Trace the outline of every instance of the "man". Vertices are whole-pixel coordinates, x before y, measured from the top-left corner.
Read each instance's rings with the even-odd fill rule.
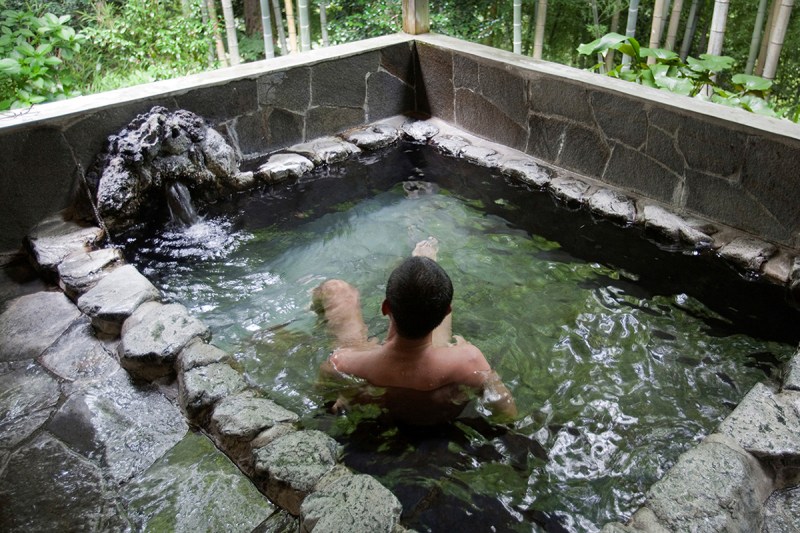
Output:
[[[493,414],[508,418],[516,417],[516,407],[511,395],[478,348],[456,335],[451,344],[451,305],[453,290],[450,278],[435,260],[438,250],[437,240],[430,238],[418,244],[411,257],[393,271],[387,283],[386,297],[381,306],[382,313],[389,318],[389,328],[386,340],[381,344],[367,338],[367,329],[362,317],[358,290],[342,280],[329,280],[315,289],[313,296],[315,308],[325,316],[329,330],[336,339],[338,347],[322,367],[323,373],[335,377],[351,376],[364,379],[371,386],[380,390],[375,394],[360,394],[358,401],[380,403],[392,418],[416,424],[433,424],[454,419],[474,395],[482,395],[484,404]],[[334,408],[341,408],[344,402],[341,398]]]

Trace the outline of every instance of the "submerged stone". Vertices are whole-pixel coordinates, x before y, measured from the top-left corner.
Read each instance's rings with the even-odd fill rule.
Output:
[[[68,256],[77,252],[85,252],[89,250],[105,236],[103,230],[97,227],[87,227],[72,221],[65,220],[61,214],[57,214],[41,222],[31,230],[28,236],[28,242],[35,262],[39,268],[46,271],[55,272],[59,264]]]
[[[746,533],[761,530],[762,504],[771,490],[771,479],[757,460],[742,449],[734,440],[722,435],[711,435],[699,445],[683,454],[665,476],[651,487],[647,494],[646,506],[669,531],[725,531]]]
[[[789,391],[782,393],[777,393],[762,383],[758,383],[749,392],[732,413],[722,422],[717,431],[728,436],[737,441],[742,448],[759,458],[800,459],[800,393]]]
[[[102,279],[90,290],[78,299],[78,308],[91,318],[93,326],[100,331],[109,335],[117,335],[120,331],[122,324],[142,303],[160,299],[160,291],[147,280],[133,265],[125,265],[116,269]]]
[[[550,182],[551,190],[556,197],[569,204],[581,204],[585,202],[587,193],[589,189],[589,184],[580,180],[569,178],[555,178]]]
[[[774,283],[782,285],[787,285],[790,281],[793,258],[787,254],[782,252],[779,252],[768,260],[763,267],[763,273],[765,278]]]
[[[376,124],[352,131],[343,136],[347,141],[356,145],[361,149],[370,151],[385,147],[390,145],[397,141],[399,134],[397,129],[387,124]]]
[[[590,210],[606,218],[626,224],[630,224],[634,222],[636,218],[636,212],[635,203],[629,198],[617,192],[607,189],[600,189],[589,197],[588,204]]]
[[[190,315],[185,306],[176,303],[163,305],[155,302],[149,302],[139,307],[125,322],[121,330],[121,341],[119,347],[120,362],[123,367],[145,379],[154,379],[171,373],[174,369],[176,358],[183,348],[196,339],[208,340],[211,334],[208,326]]]
[[[549,172],[542,168],[531,159],[511,159],[503,161],[500,165],[500,169],[502,173],[527,183],[530,183],[538,187],[543,187],[550,183],[551,179]]]
[[[765,262],[777,252],[777,248],[773,245],[756,239],[745,237],[740,237],[723,246],[718,252],[720,256],[745,269],[750,271],[759,272]]]
[[[434,136],[430,141],[430,144],[438,149],[442,153],[446,155],[459,156],[465,147],[469,146],[470,144],[467,140],[457,135],[443,134]]]
[[[192,420],[198,420],[204,417],[205,413],[219,401],[229,395],[240,392],[246,388],[247,384],[241,374],[226,363],[213,363],[205,366],[201,366],[182,372],[178,372],[179,396],[180,404]]]
[[[305,157],[312,161],[314,165],[329,164],[343,161],[354,155],[361,153],[361,149],[354,144],[345,141],[339,138],[330,136],[319,138],[307,143],[295,145],[287,149],[287,151],[296,153]]]
[[[232,360],[231,355],[215,346],[201,341],[196,341],[188,344],[180,353],[177,360],[177,370],[181,373],[199,366],[203,366],[215,363],[226,363]]]
[[[123,512],[114,502],[114,494],[109,488],[100,469],[56,440],[44,434],[12,455],[7,466],[0,475],[0,531],[125,531],[125,519],[119,515]]]
[[[299,519],[284,510],[279,510],[255,528],[251,533],[287,533],[300,531]]]
[[[89,317],[82,317],[71,325],[60,338],[45,351],[38,361],[52,373],[67,381],[85,381],[98,379],[108,375],[118,369],[119,365],[108,346],[96,338]]]
[[[299,514],[301,503],[320,479],[335,466],[338,458],[338,446],[335,440],[320,431],[311,430],[294,432],[275,440],[268,445],[254,450],[254,465],[256,474],[264,478],[266,491],[271,499],[293,514]]]
[[[654,235],[659,238],[667,240],[671,242],[688,244],[696,248],[706,248],[710,246],[712,241],[711,237],[693,227],[681,217],[658,206],[652,205],[646,205],[641,213],[642,219],[646,232]]]
[[[425,144],[433,137],[439,133],[439,128],[427,121],[406,121],[401,128],[402,134],[407,138],[415,142]]]
[[[18,361],[37,358],[66,331],[74,321],[80,318],[81,312],[60,292],[39,292],[23,296],[11,301],[6,309],[0,316],[0,362]]]
[[[317,531],[326,533],[359,531],[382,532],[390,533],[398,523],[402,510],[399,500],[387,489],[371,476],[365,475],[346,475],[307,497],[301,507],[301,531],[308,532]]]
[[[92,288],[104,277],[124,261],[120,250],[113,248],[105,248],[88,252],[77,252],[66,257],[58,266],[59,285],[69,297],[74,300]]]
[[[186,434],[188,426],[180,410],[173,404],[155,387],[137,385],[125,371],[119,371],[104,382],[94,384],[79,392],[72,394],[48,425],[49,431],[80,453],[90,459],[99,458],[109,475],[119,483],[125,482],[147,469]]]
[[[277,154],[270,157],[267,162],[260,166],[255,173],[257,179],[273,183],[279,182],[291,178],[298,178],[315,167],[313,163],[307,158],[297,154]]]
[[[11,449],[31,435],[49,419],[55,410],[60,398],[60,391],[58,382],[39,366],[34,364],[0,375],[0,449]]]
[[[276,509],[209,439],[201,434],[189,432],[146,471],[123,488],[122,496],[127,503],[128,515],[136,531],[251,531],[274,513]]]

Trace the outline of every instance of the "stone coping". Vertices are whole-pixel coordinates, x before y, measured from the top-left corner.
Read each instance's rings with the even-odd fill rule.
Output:
[[[161,304],[158,292],[135,268],[115,260],[103,264],[88,283],[74,283],[74,273],[70,287],[79,307],[91,320],[99,336],[120,334],[118,353],[122,366],[135,376],[155,381],[177,375],[180,403],[189,421],[201,427],[271,500],[300,518],[302,531],[310,531],[319,523],[328,531],[370,530],[403,531],[399,523],[401,508],[395,497],[371,477],[356,475],[338,463],[337,444],[321,432],[300,430],[293,424],[299,417],[252,390],[226,354],[209,343],[210,331],[179,304]],[[647,501],[627,525],[607,524],[605,532],[692,530],[712,524],[726,530],[745,530],[763,523],[763,502],[777,490],[797,484],[800,454],[796,436],[800,431],[800,393],[796,392],[800,350],[793,359],[783,390],[758,384],[712,435],[680,457],[674,468],[648,491]],[[590,179],[552,168],[518,151],[479,139],[437,119],[419,122],[398,117],[346,132],[337,140],[329,139],[303,144],[272,156],[280,171],[276,171],[268,160],[259,171],[262,180],[277,181],[301,174],[313,167],[312,158],[320,164],[356,153],[393,144],[401,136],[434,146],[443,153],[486,166],[550,192],[562,202],[587,208],[624,225],[638,224],[651,229],[660,238],[693,250],[717,249],[721,258],[758,273],[771,270],[764,267],[778,256],[785,268],[773,268],[769,280],[788,286],[798,268],[796,260],[774,246],[705,221],[685,219],[649,201],[633,198]],[[99,235],[65,222],[60,233],[55,220],[43,221],[46,232],[33,232],[29,243],[36,257],[62,257],[39,265],[48,272],[60,272],[64,262],[74,266],[76,255],[92,262]],[[330,517],[345,502],[357,511],[339,520]],[[296,172],[287,169],[287,160],[294,160]],[[695,491],[691,500],[686,500],[687,490]]]

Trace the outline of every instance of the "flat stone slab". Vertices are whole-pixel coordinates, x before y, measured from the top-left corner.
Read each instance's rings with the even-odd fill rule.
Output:
[[[271,499],[293,514],[299,514],[302,501],[312,491],[317,482],[336,465],[338,457],[338,446],[335,440],[320,431],[311,430],[294,432],[275,440],[266,446],[253,451],[255,472],[259,476],[266,478],[265,485],[266,491]]]
[[[398,523],[402,510],[399,500],[387,489],[371,476],[365,475],[346,475],[307,497],[301,507],[301,531],[308,532],[316,531],[330,533],[338,532],[345,533],[356,531],[385,532],[390,533]]]
[[[427,121],[406,121],[401,128],[401,132],[403,136],[415,142],[425,144],[433,137],[439,133],[439,128]]]
[[[180,373],[200,366],[204,366],[215,363],[228,363],[232,361],[231,355],[215,346],[201,341],[197,341],[187,344],[179,354],[177,360],[177,369]]]
[[[59,401],[60,393],[59,383],[43,369],[37,365],[28,365],[0,376],[0,449],[10,449],[31,435],[49,419],[54,412]]]
[[[537,164],[531,159],[511,159],[500,162],[500,169],[502,173],[538,187],[544,187],[550,183],[552,178],[549,172]]]
[[[135,531],[236,531],[249,532],[266,520],[277,510],[236,467],[209,439],[201,434],[189,432],[186,436],[142,474],[124,487],[121,497],[126,501],[128,514]]]
[[[293,422],[299,419],[297,414],[282,407],[269,399],[256,397],[250,391],[230,396],[220,401],[216,406],[211,417],[211,423],[212,431],[224,438],[232,438],[242,440],[252,440],[263,430],[267,429],[281,422]]]
[[[550,186],[553,193],[556,197],[567,203],[577,204],[581,204],[585,202],[587,193],[590,187],[588,183],[572,178],[556,178],[551,181]]]
[[[92,319],[93,326],[103,333],[115,336],[119,334],[122,324],[142,303],[160,299],[160,291],[147,280],[133,265],[125,265],[116,269],[102,279],[90,290],[78,299],[78,308]]]
[[[71,395],[48,424],[48,430],[76,451],[89,458],[100,458],[104,468],[113,479],[119,483],[125,482],[143,472],[185,436],[188,426],[182,413],[154,386],[138,386],[125,371],[119,371],[104,382],[95,384]]]
[[[149,302],[140,306],[124,323],[121,332],[121,341],[119,345],[120,365],[144,379],[152,379],[169,374],[173,371],[176,359],[181,350],[195,339],[209,340],[211,334],[207,325],[190,315],[187,307],[176,303],[163,305],[155,302]]]
[[[28,242],[33,254],[33,259],[41,269],[54,272],[59,264],[72,253],[89,251],[92,246],[100,241],[104,236],[103,230],[99,228],[82,226],[72,221],[67,221],[59,214],[42,221],[29,232]]]
[[[636,218],[636,209],[634,201],[624,195],[608,189],[600,189],[590,196],[588,200],[588,206],[590,210],[606,218],[625,224],[632,224]]]
[[[772,488],[770,476],[765,472],[757,460],[738,446],[736,442],[725,436],[716,434],[708,437],[700,444],[680,456],[677,462],[664,477],[653,485],[648,492],[645,505],[668,531],[732,531],[742,532],[759,531],[761,524],[761,508]]]
[[[121,252],[115,248],[105,248],[88,252],[77,252],[68,256],[58,265],[59,285],[70,298],[75,299],[92,288],[104,277],[116,267],[121,265],[124,261]]]
[[[764,523],[761,533],[795,533],[800,531],[800,485],[786,490],[777,491],[771,495],[764,506]]]
[[[261,165],[255,173],[256,179],[273,183],[279,182],[291,178],[298,178],[313,169],[314,165],[310,159],[298,154],[277,154],[270,157],[267,162]]]
[[[57,341],[46,350],[39,359],[40,364],[54,374],[67,381],[78,382],[90,381],[100,379],[116,371],[120,366],[111,351],[111,347],[96,338],[89,318],[84,316],[72,324]]]
[[[59,338],[82,314],[62,292],[39,292],[23,296],[11,301],[6,309],[0,316],[0,362],[17,361],[36,358]]]
[[[455,156],[459,156],[465,147],[469,146],[470,144],[467,140],[457,135],[445,134],[439,134],[430,139],[430,144],[436,148],[437,150],[445,155]]]
[[[100,468],[69,449],[63,444],[45,434],[12,455],[7,466],[0,476],[0,531],[126,531],[125,521],[116,505],[113,492],[106,481]]]
[[[712,241],[711,237],[693,227],[685,220],[679,216],[665,209],[655,205],[646,205],[641,212],[642,221],[646,231],[658,237],[674,243],[683,243],[688,244],[696,248],[710,246]]]
[[[490,148],[481,146],[467,145],[460,151],[460,157],[474,164],[489,168],[495,168],[499,166],[501,157],[496,151]]]
[[[371,151],[388,146],[396,142],[400,134],[396,127],[386,124],[375,124],[346,133],[343,137],[349,142],[354,144],[363,150]]]
[[[307,143],[298,144],[287,149],[287,151],[299,154],[307,158],[313,162],[315,166],[323,164],[329,164],[343,161],[355,155],[361,153],[361,149],[354,144],[343,140],[337,137],[332,136],[319,138]]]
[[[195,420],[203,416],[205,412],[223,398],[242,391],[246,388],[247,384],[241,374],[226,363],[213,363],[203,366],[199,366],[178,374],[179,394],[180,403],[189,417]]]
[[[777,248],[773,245],[759,240],[745,237],[740,237],[723,246],[718,252],[720,256],[741,267],[747,270],[759,272],[765,262],[777,252]]]
[[[791,392],[777,393],[762,383],[758,383],[748,393],[736,408],[720,425],[717,431],[728,436],[737,441],[742,448],[758,458],[800,459],[800,392]]]

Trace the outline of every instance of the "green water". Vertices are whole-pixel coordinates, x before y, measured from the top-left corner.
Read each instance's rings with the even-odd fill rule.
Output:
[[[737,319],[719,314],[687,292],[662,290],[661,281],[672,277],[660,265],[671,255],[679,262],[695,260],[690,255],[669,254],[650,244],[613,244],[640,259],[622,267],[606,260],[613,246],[598,243],[592,218],[556,207],[548,197],[506,184],[481,169],[469,183],[490,191],[475,195],[464,193],[451,175],[442,178],[439,193],[408,197],[401,185],[381,187],[375,195],[359,195],[324,208],[322,204],[282,206],[283,216],[257,227],[241,227],[237,220],[251,216],[235,210],[223,225],[224,240],[200,260],[162,256],[164,245],[144,246],[138,261],[166,292],[212,326],[215,344],[234,353],[250,381],[281,404],[302,414],[304,426],[327,430],[345,446],[345,461],[352,468],[375,475],[399,496],[404,505],[403,523],[420,531],[550,530],[595,531],[608,521],[626,519],[643,501],[645,490],[675,462],[677,456],[713,430],[755,382],[769,378],[771,361],[786,360],[794,345],[737,332]],[[348,417],[334,417],[324,409],[333,394],[318,387],[317,372],[332,348],[323,325],[309,307],[310,291],[326,278],[342,278],[359,288],[370,335],[384,337],[388,324],[379,312],[387,275],[422,240],[431,235],[440,241],[439,261],[451,276],[455,287],[453,330],[479,347],[513,393],[521,418],[506,427],[487,422],[473,409],[470,418],[444,428],[421,430],[394,427],[374,419],[369,409],[353,411]],[[536,233],[523,223],[549,209],[554,212]],[[600,231],[633,239],[631,232],[600,222]],[[578,217],[569,231],[551,221],[559,217]],[[260,199],[249,199],[246,213],[265,208]],[[431,173],[416,159],[412,178]],[[720,306],[752,318],[726,302]],[[320,177],[308,187],[322,187]]]

